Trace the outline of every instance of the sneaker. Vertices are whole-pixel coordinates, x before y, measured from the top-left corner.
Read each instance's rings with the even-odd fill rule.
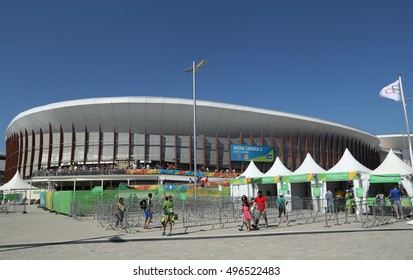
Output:
[[[163,231],[162,236],[165,236],[167,234],[164,232]]]
[[[168,232],[167,236],[171,236],[173,234],[169,233]]]
[[[243,229],[241,228],[239,228],[239,231],[243,231]]]

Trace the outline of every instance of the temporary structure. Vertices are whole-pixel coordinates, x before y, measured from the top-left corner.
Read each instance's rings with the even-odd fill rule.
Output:
[[[250,163],[247,168],[238,178],[250,178],[263,177],[264,174],[258,169],[253,161],[250,161]]]
[[[346,184],[351,183],[355,190],[356,201],[360,201],[360,198],[365,198],[367,193],[368,187],[368,175],[372,170],[366,167],[359,162],[354,157],[347,148],[346,149],[338,163],[330,169],[324,174],[321,174],[318,179],[323,182],[324,180],[322,197],[324,197],[328,189],[333,189],[329,184],[336,186],[339,184]],[[323,201],[323,206],[326,206],[325,201]]]
[[[264,174],[264,177],[271,176],[277,176],[290,175],[294,172],[292,172],[287,168],[285,166],[282,162],[278,156],[270,169]]]
[[[240,196],[245,195],[248,197],[255,196],[254,187],[254,183],[252,179],[256,178],[263,177],[264,174],[258,169],[253,161],[250,161],[250,163],[247,168],[240,176],[233,180],[231,180],[231,196],[234,197],[242,197]]]
[[[31,195],[31,190],[37,189],[37,188],[25,182],[18,171],[17,171],[13,178],[8,182],[2,186],[0,186],[0,191],[11,193],[16,193],[21,192],[19,193],[25,192],[27,198],[27,191],[30,191],[30,197]]]
[[[0,186],[0,191],[4,191],[21,190],[27,190],[34,189],[35,187],[25,182],[23,178],[21,176],[19,172],[20,171],[17,171],[13,178],[8,182],[2,186]]]
[[[401,160],[391,149],[386,157],[382,163],[375,169],[370,173],[370,184],[375,183],[402,183],[407,192],[410,197],[413,196],[412,179],[413,172],[413,168]]]
[[[366,167],[356,160],[354,157],[347,148],[346,149],[338,163],[326,172],[332,174],[332,173],[347,172],[357,172],[370,173],[372,170]]]
[[[317,179],[318,174],[326,172],[326,170],[319,166],[314,160],[308,152],[305,158],[300,167],[295,170],[291,175],[286,176],[282,176],[282,183],[280,192],[282,191],[286,195],[287,199],[289,196],[303,198],[314,197],[321,196],[317,193],[321,191]]]
[[[287,176],[292,174],[292,171],[285,167],[285,165],[284,165],[279,157],[277,157],[271,168],[264,174],[264,177],[255,180],[256,183],[260,183],[263,185],[260,185],[260,190],[265,189],[271,193],[273,193],[274,184],[276,184],[276,186],[275,186],[277,194],[281,194],[280,190],[281,190],[282,186],[281,181],[282,176]]]
[[[308,153],[302,164],[301,164],[299,168],[294,171],[293,174],[317,174],[324,173],[327,171],[326,170],[319,166],[314,160],[309,153]]]

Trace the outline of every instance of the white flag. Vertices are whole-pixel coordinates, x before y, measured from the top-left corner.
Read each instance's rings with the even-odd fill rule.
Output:
[[[396,101],[400,101],[401,99],[401,93],[398,79],[397,81],[383,88],[380,92],[380,96],[382,97],[391,99]]]

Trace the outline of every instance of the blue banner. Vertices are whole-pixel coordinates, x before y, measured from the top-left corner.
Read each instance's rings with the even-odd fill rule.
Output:
[[[274,152],[273,147],[269,146],[252,146],[246,145],[230,144],[231,154],[231,161],[249,161],[253,160],[255,162],[274,162]]]

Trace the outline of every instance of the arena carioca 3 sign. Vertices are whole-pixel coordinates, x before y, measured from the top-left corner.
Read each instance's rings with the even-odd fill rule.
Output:
[[[255,146],[245,145],[231,144],[230,147],[231,161],[249,161],[253,160],[255,162],[274,162],[274,151],[273,147],[269,146]]]

